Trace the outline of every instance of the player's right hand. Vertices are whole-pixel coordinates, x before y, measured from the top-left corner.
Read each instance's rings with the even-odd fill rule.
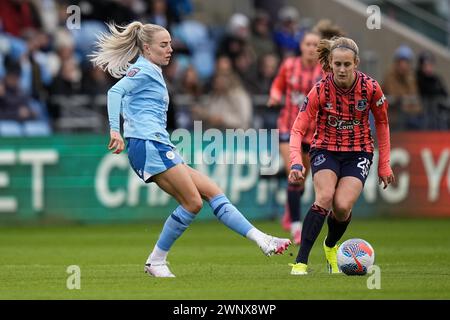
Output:
[[[305,178],[304,176],[304,172],[300,170],[295,169],[291,169],[290,173],[288,178],[290,183],[294,184],[298,184],[302,182]]]
[[[123,138],[122,138],[120,133],[116,131],[110,130],[110,141],[108,145],[108,149],[113,151],[114,154],[118,154],[122,152],[124,150],[125,146]]]
[[[392,173],[388,176],[380,176],[379,179],[379,184],[383,184],[383,189],[386,189],[390,184],[395,182],[395,177],[393,173]]]

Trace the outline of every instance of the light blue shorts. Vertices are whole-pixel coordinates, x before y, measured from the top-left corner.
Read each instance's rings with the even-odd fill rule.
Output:
[[[136,173],[144,182],[148,183],[152,182],[152,177],[157,174],[161,173],[180,163],[184,163],[182,157],[177,153],[173,147],[153,140],[145,140],[134,138],[127,138],[127,148],[129,161],[131,166]]]

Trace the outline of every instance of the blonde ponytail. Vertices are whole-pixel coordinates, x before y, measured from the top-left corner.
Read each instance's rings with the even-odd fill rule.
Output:
[[[109,73],[114,77],[119,78],[125,74],[130,64],[130,62],[143,52],[143,43],[151,44],[154,32],[166,30],[163,27],[151,24],[143,24],[140,22],[133,22],[124,27],[115,25],[114,23],[108,23],[110,34],[101,34],[98,39],[96,45],[99,49],[89,56],[94,65]]]

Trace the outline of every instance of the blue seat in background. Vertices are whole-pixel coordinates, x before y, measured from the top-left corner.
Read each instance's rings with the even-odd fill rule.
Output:
[[[19,122],[11,120],[0,120],[0,136],[7,137],[18,137],[23,136],[23,128],[21,124]]]
[[[23,127],[23,132],[25,136],[47,136],[51,135],[51,129],[48,123],[44,121],[34,120],[36,121],[28,121],[24,122]]]

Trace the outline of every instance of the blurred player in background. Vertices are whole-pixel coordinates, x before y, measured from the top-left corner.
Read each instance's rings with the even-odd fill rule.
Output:
[[[305,97],[316,82],[320,80],[322,76],[322,69],[318,60],[317,49],[320,40],[319,33],[307,32],[304,36],[300,44],[301,56],[296,56],[286,58],[280,68],[277,75],[272,84],[269,99],[267,103],[268,107],[280,106],[283,95],[285,96],[285,104],[281,110],[277,123],[279,131],[279,144],[280,152],[284,162],[287,175],[289,174],[289,145],[290,131]],[[288,183],[287,192],[287,200],[285,212],[282,222],[284,228],[290,231],[295,244],[300,245],[302,224],[301,223],[301,208],[300,199],[304,189],[304,180],[299,183]],[[307,175],[309,168],[309,160],[307,157],[310,142],[315,129],[315,123],[311,122],[311,124],[302,140],[303,162],[306,170],[305,175]]]
[[[150,275],[157,277],[175,277],[168,267],[166,258],[170,249],[178,237],[184,232],[203,206],[202,198],[208,202],[217,218],[229,228],[245,237],[256,242],[265,255],[280,254],[290,245],[290,240],[273,237],[262,232],[253,226],[228,199],[214,182],[208,177],[186,165],[171,142],[166,127],[168,103],[168,93],[162,73],[161,67],[168,65],[172,54],[171,37],[166,29],[158,25],[133,22],[124,27],[109,25],[110,34],[102,34],[97,42],[98,50],[92,56],[92,62],[117,78],[124,77],[108,91],[108,110],[110,129],[110,141],[108,147],[113,153],[118,154],[124,150],[125,144],[120,132],[120,113],[124,119],[124,136],[127,142],[127,148],[130,165],[139,177],[147,183],[154,182],[162,189],[176,199],[179,205],[167,219],[158,240],[146,262],[144,270]]]
[[[292,184],[305,180],[305,170],[303,161],[301,144],[311,122],[316,122],[316,132],[311,145],[310,158],[315,194],[315,200],[304,220],[301,243],[296,261],[292,266],[291,275],[307,275],[307,264],[311,249],[327,217],[328,233],[323,245],[328,267],[329,273],[339,273],[337,262],[337,242],[343,235],[351,219],[353,206],[362,191],[372,163],[374,146],[369,123],[369,110],[374,115],[379,151],[378,175],[385,188],[395,180],[390,164],[390,137],[387,111],[388,105],[378,82],[356,69],[359,63],[359,50],[357,44],[349,38],[340,37],[329,40],[321,40],[318,48],[319,56],[324,72],[328,73],[309,93],[304,102],[292,128],[290,142],[290,170],[289,179]]]
[[[344,32],[339,26],[335,25],[329,19],[320,19],[311,32],[307,32],[300,44],[301,57],[290,57],[285,60],[279,70],[277,77],[275,78],[271,88],[268,104],[269,108],[281,104],[281,97],[285,95],[285,103],[283,108],[280,112],[279,118],[277,122],[280,133],[280,152],[284,162],[287,174],[288,176],[290,171],[289,164],[289,143],[290,133],[293,124],[298,114],[299,108],[303,103],[304,99],[316,82],[320,80],[324,74],[318,59],[317,48],[320,39],[330,39],[335,36],[343,36]],[[304,179],[298,184],[288,183],[287,196],[287,200],[282,221],[283,228],[290,232],[295,244],[299,245],[301,240],[301,232],[302,228],[301,215],[301,197],[304,191]],[[311,121],[307,132],[302,141],[302,158],[305,169],[305,178],[308,174],[310,166],[308,154],[311,142],[315,129],[315,122]]]

